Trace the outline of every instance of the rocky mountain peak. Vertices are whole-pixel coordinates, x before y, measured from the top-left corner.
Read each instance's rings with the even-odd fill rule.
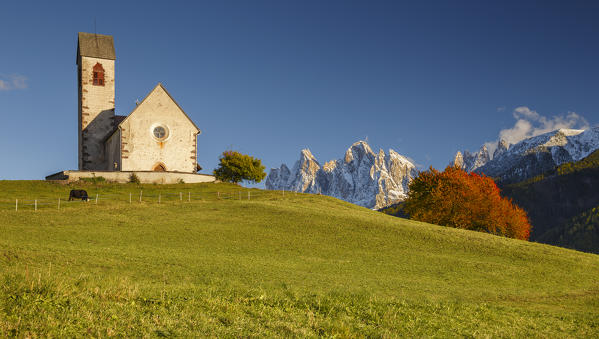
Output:
[[[345,154],[345,163],[349,163],[355,160],[360,161],[366,156],[371,156],[373,159],[375,155],[370,146],[364,141],[357,141],[348,148]]]
[[[486,145],[482,145],[478,152],[474,153],[470,153],[469,151],[457,152],[451,165],[457,166],[468,172],[470,172],[484,165],[490,161],[490,156]]]
[[[300,157],[309,160],[315,160],[315,157],[314,157],[309,149],[303,149],[300,153]]]
[[[301,167],[302,171],[304,171],[313,175],[320,169],[320,165],[316,159],[312,154],[309,149],[305,149],[301,151],[300,156],[299,164]]]
[[[337,166],[338,164],[338,160],[331,160],[327,162],[326,162],[323,167],[323,170],[329,172],[333,171]]]
[[[369,208],[379,208],[405,199],[409,183],[417,174],[415,167],[407,158],[390,149],[388,155],[381,149],[376,155],[365,141],[358,141],[350,146],[342,159],[328,161],[321,167],[309,151],[305,150],[301,152],[300,157],[290,172],[285,165],[270,171],[266,181],[266,188],[292,190],[308,193],[320,193],[336,197]]]
[[[473,170],[497,178],[506,183],[517,182],[543,173],[566,162],[577,161],[585,157],[599,148],[599,126],[588,130],[560,129],[525,139],[513,145],[509,145],[501,140],[492,160]]]
[[[464,168],[464,161],[462,153],[459,151],[457,151],[453,161],[451,165],[456,166],[460,168]]]
[[[510,144],[504,139],[502,139],[498,142],[497,147],[493,154],[493,158],[495,158],[509,149]]]

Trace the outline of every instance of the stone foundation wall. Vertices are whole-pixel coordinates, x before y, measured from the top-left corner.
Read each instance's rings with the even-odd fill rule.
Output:
[[[172,184],[177,183],[181,180],[186,183],[196,183],[215,182],[215,178],[211,175],[190,173],[168,172],[138,171],[68,171],[63,171],[47,176],[45,180],[51,180],[64,181],[69,183],[77,181],[84,178],[102,177],[111,182],[125,183],[129,182],[129,178],[132,173],[135,173],[142,183]]]

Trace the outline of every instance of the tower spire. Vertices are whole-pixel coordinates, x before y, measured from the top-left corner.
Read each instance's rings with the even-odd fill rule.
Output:
[[[94,15],[94,33],[95,41],[98,48],[99,46],[99,45],[97,37],[97,31],[96,22],[96,18]]]

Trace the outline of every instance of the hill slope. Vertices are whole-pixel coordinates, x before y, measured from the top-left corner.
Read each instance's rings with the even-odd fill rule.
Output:
[[[236,186],[219,184],[143,186],[143,202],[128,202],[130,191],[135,199],[139,193],[138,186],[108,185],[86,187],[92,197],[99,191],[99,203],[68,203],[59,211],[55,205],[42,205],[36,213],[29,204],[14,212],[14,199],[31,199],[42,196],[49,202],[68,193],[68,187],[39,182],[0,182],[0,336],[14,335],[69,336],[97,335],[154,336],[170,335],[257,336],[485,336],[596,336],[599,332],[599,289],[596,280],[599,269],[599,256],[554,247],[399,219],[324,196],[253,190],[251,200]],[[191,201],[179,200],[187,194]]]
[[[546,233],[555,228],[559,228],[566,232],[569,224],[573,222],[572,219],[599,205],[599,196],[597,192],[599,188],[599,151],[595,151],[587,157],[577,162],[571,162],[563,164],[541,175],[520,183],[502,186],[502,195],[512,198],[516,204],[526,210],[530,217],[533,228],[531,235],[531,240],[538,241],[585,250],[589,250],[588,246],[584,248],[578,247],[574,244],[567,243],[567,237],[558,242],[554,242],[554,236],[545,236]],[[593,252],[599,251],[599,244],[594,244]],[[562,233],[562,231],[553,230],[552,234]]]
[[[554,244],[560,246],[577,249],[582,251],[594,253],[599,253],[599,207],[595,207],[578,215],[570,220],[558,226],[553,228],[546,232],[539,238],[539,242]]]

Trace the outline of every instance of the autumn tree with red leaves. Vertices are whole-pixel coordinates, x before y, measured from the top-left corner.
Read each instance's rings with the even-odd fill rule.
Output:
[[[457,167],[448,166],[443,172],[438,171],[431,167],[428,171],[422,172],[410,183],[408,196],[403,206],[403,210],[413,219],[439,225],[491,233],[512,238],[528,240],[531,228],[526,212],[513,203],[510,199],[501,197],[499,189],[493,180],[487,176],[474,173],[468,173]]]

